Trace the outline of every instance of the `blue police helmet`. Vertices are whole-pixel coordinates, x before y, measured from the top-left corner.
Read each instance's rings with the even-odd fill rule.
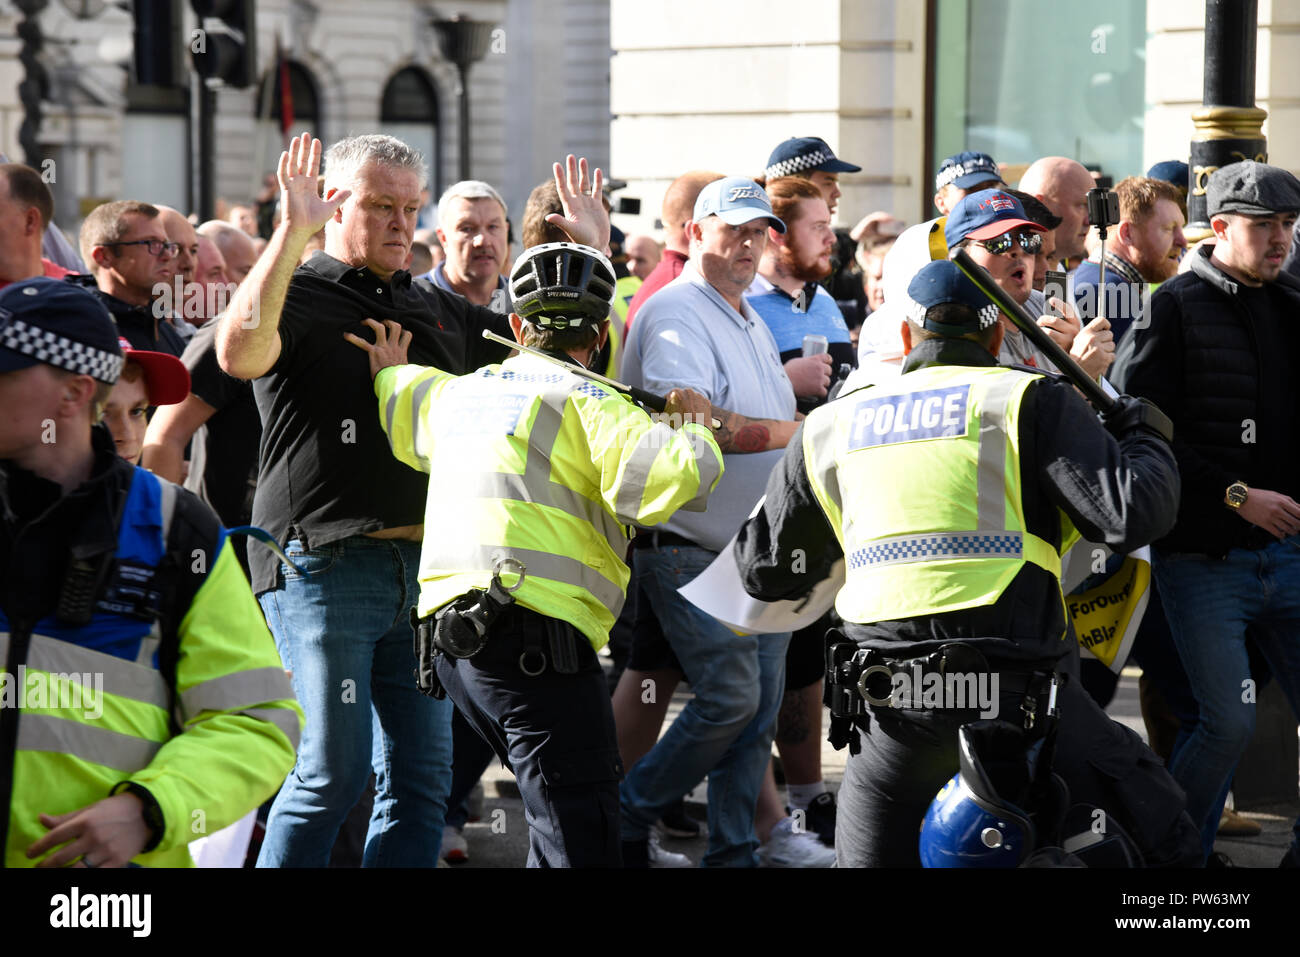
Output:
[[[1006,721],[984,720],[964,724],[959,731],[960,771],[942,789],[931,804],[922,825],[919,848],[922,865],[928,868],[1014,868],[1023,864],[1035,848],[1037,836],[1029,812],[1009,798],[1029,793],[1037,749],[1028,746],[1022,729]]]

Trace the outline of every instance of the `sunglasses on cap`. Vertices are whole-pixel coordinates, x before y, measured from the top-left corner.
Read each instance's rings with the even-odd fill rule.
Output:
[[[1041,253],[1043,242],[1041,233],[1029,233],[1021,231],[1005,233],[990,240],[974,241],[993,255],[1003,255],[1008,253],[1012,250],[1014,242],[1018,240],[1020,248],[1029,255],[1036,255]]]

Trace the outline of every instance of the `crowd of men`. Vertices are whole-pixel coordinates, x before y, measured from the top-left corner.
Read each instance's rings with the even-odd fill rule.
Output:
[[[880,210],[838,231],[839,177],[861,171],[816,136],[778,143],[757,177],[686,170],[664,192],[661,237],[612,235],[602,174],[570,156],[528,196],[516,255],[506,201],[488,182],[459,181],[437,200],[436,227],[420,229],[429,175],[420,153],[390,136],[360,135],[323,147],[304,133],[281,157],[274,214],[244,204],[205,224],[143,199],[101,204],[80,225],[80,257],[47,258],[53,200],[36,170],[0,165],[0,599],[6,672],[107,674],[102,713],[71,719],[51,701],[0,710],[6,864],[185,865],[207,853],[242,861],[260,805],[269,802],[258,866],[324,866],[347,829],[364,829],[363,866],[427,866],[467,860],[473,788],[495,753],[517,774],[530,825],[532,866],[688,867],[667,840],[701,833],[682,801],[707,779],[707,866],[919,866],[916,832],[934,795],[958,768],[958,731],[971,714],[865,706],[831,735],[852,748],[839,805],[820,768],[828,648],[838,636],[885,670],[935,666],[960,646],[1003,682],[1003,711],[1029,735],[1060,689],[1056,768],[1077,798],[1115,813],[1133,856],[1149,864],[1212,864],[1234,770],[1254,730],[1241,682],[1275,679],[1300,715],[1300,469],[1291,315],[1300,305],[1295,235],[1300,183],[1285,170],[1249,161],[1218,170],[1208,184],[1212,236],[1188,250],[1185,163],[1165,163],[1116,184],[1120,214],[1103,247],[1087,216],[1092,172],[1063,156],[1036,159],[1011,187],[994,158],[971,150],[945,159],[935,177],[936,219],[910,226]],[[1059,592],[1060,557],[1080,535],[1120,554],[1153,542],[1155,590],[1135,646],[1152,751],[1104,716],[1115,672],[1081,660]],[[744,588],[767,601],[800,597],[845,558],[849,574],[834,609],[794,632],[739,634],[678,591],[734,546]],[[945,260],[961,248],[1087,375],[1129,394],[1101,421],[1040,347]],[[1004,439],[963,473],[956,445],[864,436],[863,417],[894,401],[896,435],[922,384],[968,411],[922,439]],[[992,531],[1016,539],[1016,556],[916,546],[919,537]],[[590,368],[667,399],[668,426],[580,374]],[[978,526],[948,504],[979,487]],[[665,731],[668,702],[682,681],[693,694]],[[1300,863],[1299,823],[1286,863]]]

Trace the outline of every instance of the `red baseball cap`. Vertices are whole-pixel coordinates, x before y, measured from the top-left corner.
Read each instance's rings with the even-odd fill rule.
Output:
[[[179,359],[171,354],[134,349],[125,338],[119,337],[119,343],[125,362],[134,362],[142,369],[149,403],[153,406],[181,403],[190,394],[190,377],[187,369]]]

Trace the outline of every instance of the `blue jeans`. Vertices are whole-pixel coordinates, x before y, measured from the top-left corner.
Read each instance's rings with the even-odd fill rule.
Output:
[[[1171,757],[1170,772],[1187,793],[1187,812],[1202,830],[1203,850],[1209,856],[1232,773],[1252,737],[1255,725],[1255,697],[1245,641],[1246,626],[1272,669],[1294,712],[1300,716],[1300,536],[1294,536],[1257,550],[1233,549],[1221,560],[1198,555],[1156,552],[1154,570],[1170,628],[1200,712],[1194,730]],[[1295,824],[1294,846],[1300,847],[1300,819]]]
[[[703,866],[757,866],[757,841],[754,829],[756,802],[768,761],[783,690],[785,658],[790,633],[739,636],[685,599],[676,590],[696,577],[715,558],[715,553],[692,545],[639,549],[634,563],[636,583],[652,606],[695,694],[659,742],[627,772],[620,790],[623,840],[643,840],[662,813],[708,775],[708,847]]]
[[[262,867],[325,867],[341,824],[362,793],[373,767],[376,793],[362,866],[436,867],[451,777],[451,704],[421,695],[412,674],[416,666],[408,611],[418,597],[419,544],[356,536],[306,551],[298,540],[290,540],[285,552],[311,574],[307,578],[282,565],[282,585],[258,597],[306,718],[297,762],[273,803],[258,864]]]

